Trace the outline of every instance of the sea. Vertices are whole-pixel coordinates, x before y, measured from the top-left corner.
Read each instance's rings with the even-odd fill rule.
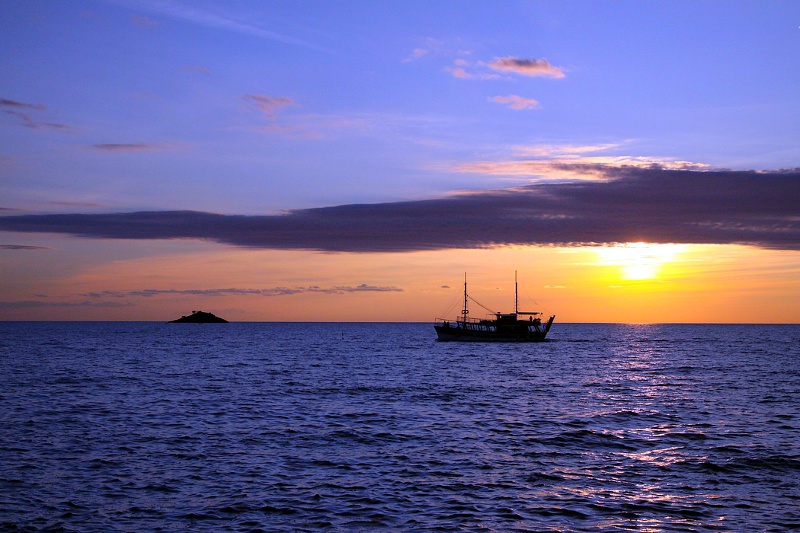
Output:
[[[436,343],[432,323],[274,323],[174,324],[143,322],[0,322],[0,531],[97,532],[226,531],[246,532],[339,531],[542,531],[787,531],[800,529],[800,325],[639,325],[555,323],[543,344]]]

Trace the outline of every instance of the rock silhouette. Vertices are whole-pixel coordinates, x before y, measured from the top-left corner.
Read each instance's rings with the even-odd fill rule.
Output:
[[[170,323],[228,323],[228,321],[222,318],[218,317],[212,313],[200,311],[193,311],[191,315],[187,316],[182,316],[181,318],[174,320],[168,322]]]

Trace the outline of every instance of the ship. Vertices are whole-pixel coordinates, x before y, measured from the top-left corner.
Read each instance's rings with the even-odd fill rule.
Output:
[[[482,305],[468,296],[466,273],[464,280],[464,301],[461,315],[452,320],[436,318],[434,325],[438,341],[481,342],[544,342],[556,316],[551,316],[543,323],[543,313],[536,311],[531,312],[519,311],[518,306],[518,289],[517,276],[515,271],[515,288],[514,313],[491,312],[486,319],[469,318],[469,301]]]

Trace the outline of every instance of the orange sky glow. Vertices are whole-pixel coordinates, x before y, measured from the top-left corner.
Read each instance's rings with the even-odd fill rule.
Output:
[[[170,320],[194,310],[210,311],[233,321],[428,321],[438,317],[449,318],[460,312],[465,271],[471,296],[492,311],[512,311],[514,270],[519,274],[520,307],[557,315],[558,322],[600,322],[663,323],[667,322],[796,323],[800,312],[800,269],[798,252],[766,250],[734,245],[648,245],[641,243],[610,247],[504,247],[492,249],[394,253],[331,253],[240,249],[190,241],[178,244],[155,241],[128,243],[67,239],[80,253],[56,249],[57,237],[41,241],[48,249],[30,251],[48,256],[41,266],[54,272],[32,272],[22,263],[5,262],[2,273],[5,279],[14,279],[13,287],[5,286],[6,298],[29,304],[0,308],[0,317],[7,320]],[[96,258],[102,249],[108,256],[102,264],[84,264],[81,258],[87,254]],[[471,303],[471,316],[482,316],[488,312]],[[36,306],[37,294],[48,303]]]

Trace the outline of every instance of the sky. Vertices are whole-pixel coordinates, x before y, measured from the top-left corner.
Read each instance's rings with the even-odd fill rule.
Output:
[[[200,309],[234,321],[430,321],[460,313],[466,273],[474,317],[513,310],[515,271],[519,279],[520,307],[557,315],[556,322],[703,323],[800,323],[800,1],[681,1],[225,1],[107,0],[0,2],[0,4],[0,320],[170,320]]]

